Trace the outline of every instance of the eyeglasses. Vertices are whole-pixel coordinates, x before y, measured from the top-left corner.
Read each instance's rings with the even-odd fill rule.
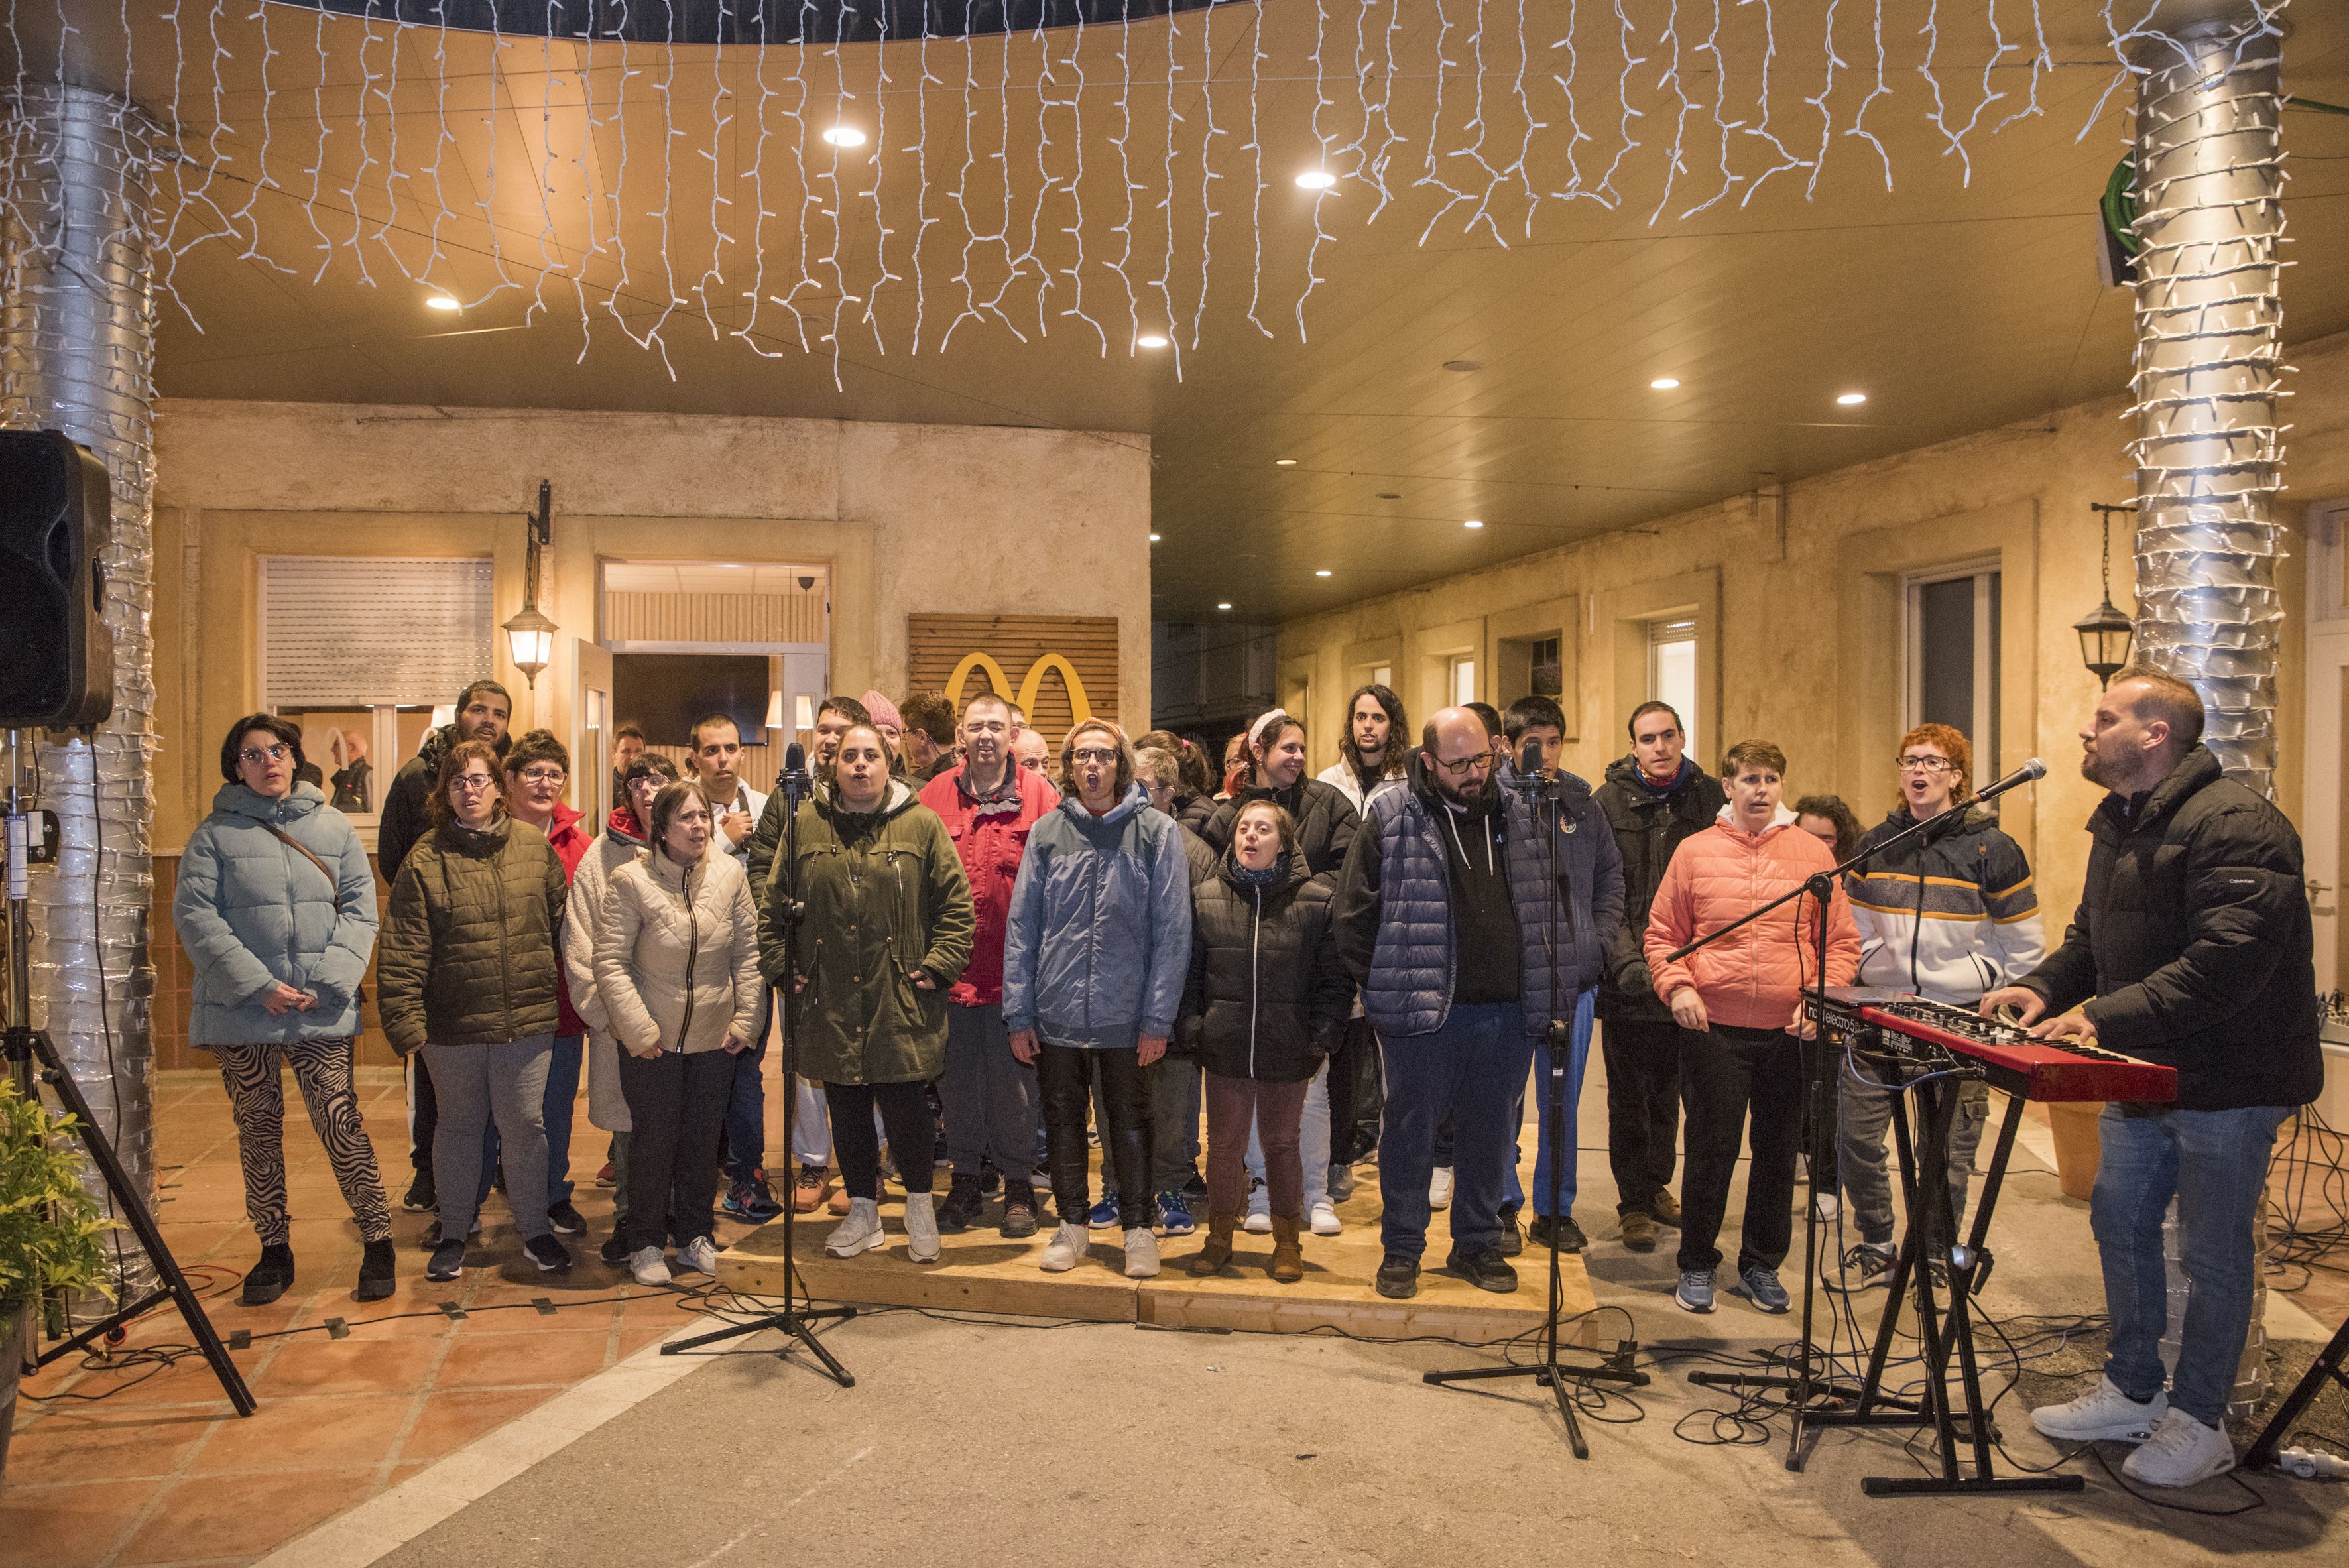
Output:
[[[1096,748],[1083,748],[1071,753],[1071,762],[1078,764],[1091,764],[1113,765],[1118,759],[1118,754],[1114,749]]]
[[[1904,755],[1895,759],[1900,771],[1920,771],[1933,773],[1956,770],[1956,763],[1943,757],[1919,755]]]
[[[1475,769],[1490,768],[1494,761],[1494,755],[1488,751],[1449,761],[1429,758],[1431,764],[1454,778],[1460,778]]]
[[[238,753],[239,759],[244,766],[258,766],[265,762],[284,760],[291,755],[289,748],[284,744],[275,744],[265,748],[247,748]]]
[[[566,776],[564,769],[546,765],[530,767],[517,776],[525,782],[536,784],[560,784]]]
[[[497,781],[486,775],[475,774],[461,775],[452,781],[451,788],[470,794],[494,789]]]

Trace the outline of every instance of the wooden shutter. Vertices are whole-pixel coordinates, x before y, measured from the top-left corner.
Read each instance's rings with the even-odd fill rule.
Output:
[[[493,563],[487,558],[430,559],[273,556],[261,561],[261,682],[263,705],[270,709],[445,705],[470,681],[494,676]]]

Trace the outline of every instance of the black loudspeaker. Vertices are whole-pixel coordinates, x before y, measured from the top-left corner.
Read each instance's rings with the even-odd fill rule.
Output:
[[[100,556],[110,537],[110,490],[107,469],[98,459],[61,432],[0,430],[0,727],[71,728],[96,725],[109,717],[114,704],[111,635],[102,618],[103,581]]]

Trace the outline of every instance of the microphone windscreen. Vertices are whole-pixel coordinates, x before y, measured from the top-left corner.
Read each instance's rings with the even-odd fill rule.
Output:
[[[788,772],[798,772],[803,770],[805,764],[804,748],[801,743],[793,742],[787,746],[784,760],[784,769]]]

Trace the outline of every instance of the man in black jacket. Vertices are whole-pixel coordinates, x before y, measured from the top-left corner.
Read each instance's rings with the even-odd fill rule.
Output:
[[[2266,799],[2223,776],[2218,758],[2201,744],[2203,705],[2190,686],[2152,669],[2127,669],[2112,682],[2084,734],[2083,776],[2112,790],[2089,821],[2093,842],[2082,903],[2062,945],[2021,983],[1987,993],[1982,1011],[2011,1005],[2041,1037],[2094,1043],[2178,1070],[2175,1104],[2108,1104],[2100,1119],[2101,1159],[2091,1206],[2112,1326],[2105,1375],[2094,1393],[2032,1413],[2039,1430],[2060,1442],[2145,1439],[2123,1466],[2129,1478],[2150,1485],[2187,1486],[2232,1469],[2236,1458],[2222,1424],[2248,1333],[2257,1267],[2252,1229],[2277,1128],[2323,1084],[2311,927],[2301,842],[2291,823]],[[2178,1359],[2167,1390],[2158,1348],[2168,1320],[2162,1222],[2173,1194],[2178,1206],[2189,1289]]]
[[[1653,990],[1641,946],[1652,900],[1678,844],[1712,825],[1726,800],[1723,786],[1684,756],[1686,735],[1679,715],[1670,705],[1651,701],[1636,707],[1629,722],[1632,751],[1610,766],[1593,797],[1613,830],[1622,861],[1626,910],[1597,1002],[1608,1081],[1609,1158],[1618,1190],[1619,1228],[1626,1248],[1645,1253],[1656,1248],[1658,1224],[1677,1226],[1681,1210],[1671,1192],[1680,1099],[1679,1063],[1682,1033]]]

